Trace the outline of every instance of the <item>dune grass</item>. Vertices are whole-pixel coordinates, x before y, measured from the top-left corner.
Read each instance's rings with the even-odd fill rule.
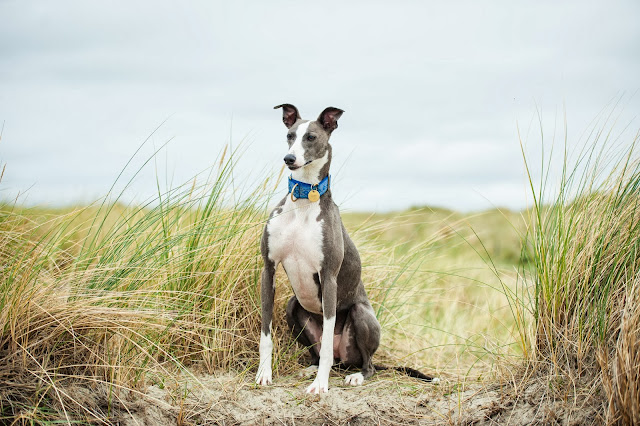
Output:
[[[410,280],[403,286],[404,296],[388,304],[398,303],[398,315],[402,316],[398,324],[402,332],[393,338],[398,347],[403,340],[407,347],[414,348],[413,359],[416,364],[465,376],[492,375],[497,360],[521,355],[521,345],[516,343],[518,328],[509,309],[510,294],[518,282],[518,270],[520,266],[521,236],[526,229],[522,214],[499,209],[467,214],[461,214],[444,208],[412,208],[406,212],[381,214],[352,213],[342,214],[347,228],[362,231],[392,254],[399,265],[407,258],[415,259]]]
[[[108,423],[149,385],[180,388],[176,378],[227,371],[249,381],[255,372],[260,329],[259,280],[262,265],[258,242],[281,175],[260,180],[253,188],[232,185],[233,156],[225,152],[210,171],[178,187],[162,189],[146,203],[127,205],[121,200],[128,187],[113,189],[102,201],[88,207],[53,209],[0,204],[0,421],[37,424],[61,421]],[[384,331],[376,361],[414,367],[456,381],[492,379],[507,366],[524,365],[528,374],[546,375],[587,393],[606,408],[609,423],[637,423],[640,419],[638,362],[640,311],[637,305],[640,277],[638,192],[640,188],[640,163],[636,160],[635,144],[607,151],[605,136],[588,143],[574,162],[565,154],[559,186],[544,172],[540,183],[529,175],[534,205],[521,214],[497,209],[468,215],[431,207],[390,214],[343,213],[343,219],[361,254],[365,285]],[[276,275],[276,310],[274,318],[274,372],[276,379],[297,372],[306,352],[293,342],[284,320],[284,306],[292,293],[282,269]],[[82,397],[88,389],[93,398]]]
[[[629,143],[621,144],[612,136],[612,132],[596,131],[573,157],[564,148],[559,182],[550,181],[552,155],[546,158],[539,181],[528,175],[534,200],[529,219],[530,226],[525,243],[530,254],[531,268],[522,269],[524,278],[533,283],[532,297],[514,305],[522,308],[523,315],[532,314],[535,320],[533,330],[521,330],[522,335],[528,335],[529,357],[541,371],[565,383],[578,405],[590,398],[600,400],[605,394],[604,403],[608,407],[606,418],[608,423],[637,424],[640,420],[640,385],[637,352],[640,335],[638,311],[638,297],[640,273],[640,164],[637,154],[638,134]]]
[[[109,422],[117,411],[126,410],[127,399],[151,385],[174,386],[176,374],[189,376],[194,372],[234,371],[242,377],[255,374],[260,325],[259,280],[262,264],[258,244],[278,177],[260,181],[254,188],[239,188],[231,183],[234,160],[225,152],[209,173],[179,186],[163,190],[159,183],[157,196],[139,205],[125,205],[121,198],[126,189],[111,191],[103,200],[91,206],[72,209],[26,208],[4,203],[0,209],[0,327],[0,410],[3,421],[34,423],[85,421]],[[507,352],[513,324],[509,322],[503,294],[486,301],[486,293],[497,293],[488,286],[476,288],[487,277],[480,271],[487,261],[475,253],[482,246],[467,222],[501,213],[491,212],[472,218],[439,214],[427,209],[410,212],[402,218],[345,214],[345,220],[363,258],[363,280],[385,332],[377,360],[440,373],[465,374],[479,361],[484,371]],[[292,293],[281,269],[277,275],[277,296],[274,323],[275,377],[295,373],[306,354],[290,337],[284,318],[284,305]],[[440,230],[432,234],[430,224],[417,239],[404,237],[407,228],[430,222]],[[94,396],[90,404],[79,389],[89,389]]]
[[[247,362],[253,352],[252,330],[258,326],[255,316],[258,260],[255,240],[259,234],[262,212],[257,205],[242,201],[231,209],[222,203],[231,164],[222,162],[213,180],[200,186],[186,185],[161,194],[148,205],[121,207],[116,200],[59,215],[27,211],[5,206],[2,210],[2,281],[1,285],[2,365],[0,381],[4,382],[1,406],[4,415],[45,421],[52,409],[54,418],[61,412],[67,422],[79,415],[99,419],[109,418],[109,405],[119,398],[120,390],[141,388],[150,379],[167,380],[175,370],[199,362],[209,369],[229,367],[232,359]],[[90,411],[63,391],[77,383],[107,386],[107,409],[97,408]]]

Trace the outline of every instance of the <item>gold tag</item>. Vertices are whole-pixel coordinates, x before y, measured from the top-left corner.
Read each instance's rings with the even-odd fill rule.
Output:
[[[308,198],[310,202],[316,202],[320,199],[320,195],[318,191],[316,190],[310,190],[308,194]]]

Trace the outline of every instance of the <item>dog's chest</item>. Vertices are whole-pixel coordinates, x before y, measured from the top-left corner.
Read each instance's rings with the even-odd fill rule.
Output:
[[[319,203],[311,203],[307,200],[299,200],[295,203],[287,199],[280,214],[275,214],[269,221],[267,226],[268,238],[268,257],[277,264],[282,263],[298,300],[305,309],[311,312],[322,313],[322,308],[319,285],[314,278],[314,274],[320,275],[323,258],[323,220],[318,220],[321,211]]]

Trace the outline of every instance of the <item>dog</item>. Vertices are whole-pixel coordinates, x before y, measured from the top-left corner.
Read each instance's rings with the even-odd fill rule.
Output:
[[[317,366],[316,378],[305,392],[315,394],[328,392],[328,381],[331,368],[336,360],[343,366],[360,368],[360,372],[346,375],[345,384],[359,386],[376,371],[371,358],[379,346],[381,328],[369,301],[361,277],[361,263],[359,253],[344,227],[338,208],[332,198],[329,170],[332,158],[332,148],[329,141],[344,111],[334,107],[325,108],[315,121],[302,119],[296,107],[289,103],[274,107],[283,111],[283,121],[288,130],[286,137],[289,149],[283,160],[291,172],[289,179],[289,193],[282,199],[269,216],[261,241],[261,251],[264,263],[261,279],[262,328],[259,349],[261,359],[255,381],[260,385],[272,384],[272,319],[275,289],[275,272],[278,265],[283,265],[294,292],[286,307],[286,321],[296,339],[310,350],[313,366]]]

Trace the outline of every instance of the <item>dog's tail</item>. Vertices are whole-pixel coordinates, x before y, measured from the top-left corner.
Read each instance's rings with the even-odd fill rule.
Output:
[[[391,367],[379,365],[374,364],[374,368],[378,371],[389,370],[395,370],[408,376],[427,382],[438,382],[439,379],[429,375],[427,375],[415,369],[407,367]]]

